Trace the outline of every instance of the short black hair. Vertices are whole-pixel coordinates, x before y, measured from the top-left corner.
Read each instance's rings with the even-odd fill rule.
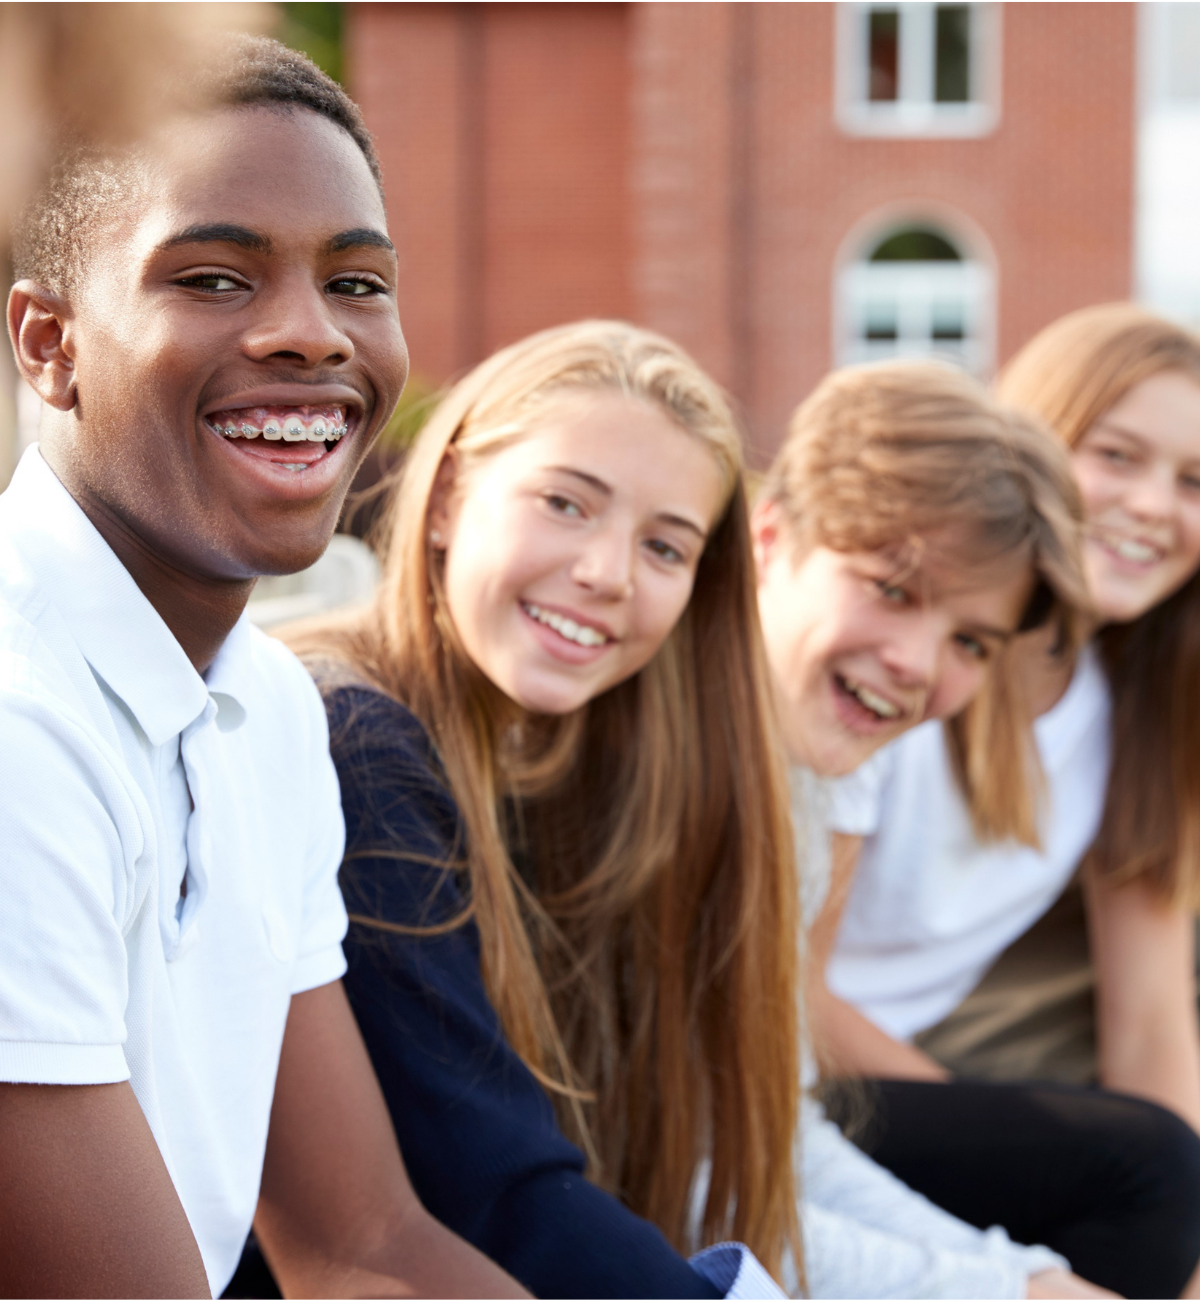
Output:
[[[59,293],[73,288],[86,264],[87,233],[99,214],[133,191],[132,153],[76,138],[62,142],[42,186],[18,219],[13,234],[12,260],[15,279],[32,279]],[[347,132],[360,149],[382,194],[382,174],[374,144],[358,108],[344,90],[305,56],[270,38],[238,35],[222,38],[216,57],[206,62],[196,79],[193,102],[208,107],[273,107],[285,112],[301,107],[328,119]]]

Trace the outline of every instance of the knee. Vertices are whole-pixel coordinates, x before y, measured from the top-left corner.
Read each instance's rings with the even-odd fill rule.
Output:
[[[1200,1221],[1200,1137],[1190,1125],[1175,1113],[1152,1102],[1137,1100],[1140,1113],[1135,1128],[1138,1139],[1140,1161],[1164,1199],[1169,1203],[1190,1207]]]

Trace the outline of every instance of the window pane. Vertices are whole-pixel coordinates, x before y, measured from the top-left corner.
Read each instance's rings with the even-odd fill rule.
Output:
[[[899,72],[899,12],[892,10],[872,10],[869,14],[869,100],[874,101],[894,101],[898,98]]]
[[[935,101],[948,103],[969,101],[969,7],[965,4],[937,5],[936,12]]]
[[[933,340],[961,340],[965,338],[964,319],[964,304],[960,301],[935,299],[932,304],[931,315],[931,332]]]
[[[895,301],[877,300],[868,300],[866,305],[864,337],[871,341],[892,340],[897,339],[897,313]]]

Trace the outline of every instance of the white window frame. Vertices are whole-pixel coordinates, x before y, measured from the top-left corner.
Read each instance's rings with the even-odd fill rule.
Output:
[[[988,381],[994,371],[997,330],[997,271],[994,255],[985,234],[956,212],[943,210],[940,205],[911,207],[905,204],[879,211],[857,224],[842,243],[833,278],[833,355],[837,366],[889,359],[941,359],[957,364],[978,378]],[[911,227],[929,228],[941,234],[961,253],[962,261],[920,261],[870,262],[870,255],[889,237]],[[932,308],[936,299],[957,299],[963,306],[963,341],[931,339]],[[896,304],[896,340],[869,340],[864,336],[869,302],[888,297]]]
[[[975,0],[969,4],[969,75],[973,98],[965,103],[940,103],[934,99],[935,20],[936,0],[878,0],[875,4],[852,0],[837,5],[835,92],[835,117],[842,130],[851,135],[889,137],[978,137],[994,131],[1000,118],[1001,6],[993,0]],[[869,100],[869,17],[872,10],[895,9],[899,15],[898,98],[894,101]]]

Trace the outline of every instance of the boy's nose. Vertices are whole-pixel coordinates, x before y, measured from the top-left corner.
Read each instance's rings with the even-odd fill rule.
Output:
[[[246,350],[255,360],[284,359],[310,367],[346,363],[354,354],[354,343],[337,322],[324,293],[314,286],[307,285],[281,292],[264,301],[262,317],[247,332],[244,344]]]
[[[933,629],[922,627],[913,627],[906,635],[894,637],[884,649],[881,657],[886,667],[899,685],[909,688],[929,688],[935,680],[940,652],[941,636]]]

